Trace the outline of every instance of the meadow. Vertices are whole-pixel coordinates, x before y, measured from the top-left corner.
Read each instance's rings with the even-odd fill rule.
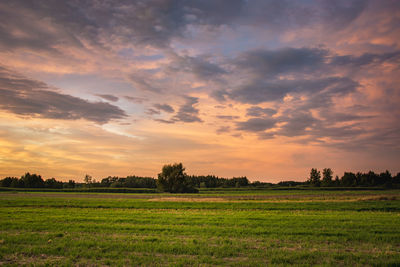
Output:
[[[133,194],[66,192],[36,192],[8,191],[0,192],[0,265],[9,266],[33,265],[82,266],[189,266],[193,265],[212,266],[312,265],[354,266],[358,265],[395,266],[400,264],[400,190],[348,190],[336,191],[314,190],[244,190],[204,190],[197,194],[181,194],[139,193]]]

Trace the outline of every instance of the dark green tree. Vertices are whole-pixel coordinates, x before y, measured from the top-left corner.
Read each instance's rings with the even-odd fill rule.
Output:
[[[63,187],[66,188],[75,188],[75,182],[74,180],[70,180],[66,183],[63,183]]]
[[[170,165],[163,165],[162,172],[158,174],[157,187],[160,191],[164,192],[179,193],[189,193],[198,192],[198,190],[191,185],[183,167],[182,163]]]
[[[333,183],[332,179],[333,175],[333,171],[329,168],[324,168],[323,171],[322,186],[331,186]]]
[[[3,187],[11,187],[11,186],[13,182],[14,181],[15,181],[14,183],[18,184],[18,178],[14,177],[7,177],[1,180],[0,181],[0,186]]]
[[[54,178],[49,179],[45,180],[44,185],[47,188],[58,189],[62,189],[63,187],[63,182],[59,181],[58,181]]]
[[[41,176],[40,175],[32,174],[30,174],[29,172],[22,176],[20,180],[23,181],[24,187],[27,188],[43,188],[44,186],[44,182]]]
[[[357,178],[355,174],[351,172],[345,172],[341,179],[341,185],[347,187],[356,186],[357,184]]]
[[[320,185],[321,180],[320,182],[321,176],[320,171],[319,171],[315,168],[316,169],[312,168],[310,172],[310,176],[308,181],[311,185],[316,186],[320,186]]]

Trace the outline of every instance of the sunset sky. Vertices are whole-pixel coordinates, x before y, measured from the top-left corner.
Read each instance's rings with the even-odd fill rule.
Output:
[[[311,0],[298,1],[242,0],[54,1],[13,1],[0,1],[0,178],[7,176],[20,176],[26,172],[39,173],[45,178],[82,181],[86,173],[97,179],[109,176],[135,175],[156,177],[165,163],[182,162],[189,174],[212,174],[224,177],[246,176],[251,180],[274,182],[285,180],[305,180],[311,168],[332,168],[335,175],[342,176],[344,171],[390,171],[395,175],[400,168],[400,0],[353,1]]]

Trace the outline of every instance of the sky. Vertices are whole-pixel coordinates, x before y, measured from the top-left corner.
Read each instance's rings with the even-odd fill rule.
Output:
[[[342,176],[344,171],[389,171],[395,174],[400,171],[400,0],[305,0],[301,1],[269,0],[163,0],[125,1],[121,0],[65,1],[38,0],[32,1],[0,1],[0,177],[20,176],[26,172],[38,173],[47,178],[82,181],[86,173],[96,178],[133,175],[156,177],[164,164],[182,162],[188,174],[201,175],[212,174],[223,177],[246,176],[252,181],[276,182],[286,180],[304,181],[312,168],[332,168],[334,175]]]

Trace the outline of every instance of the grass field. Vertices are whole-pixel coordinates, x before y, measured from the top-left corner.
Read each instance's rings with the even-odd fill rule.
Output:
[[[168,265],[222,265],[245,266],[280,265],[332,265],[337,266],[372,265],[393,266],[400,265],[400,190],[351,191],[291,190],[269,190],[259,191],[242,190],[238,191],[203,191],[197,195],[147,194],[131,194],[32,192],[0,192],[0,265],[76,265],[81,266]]]

